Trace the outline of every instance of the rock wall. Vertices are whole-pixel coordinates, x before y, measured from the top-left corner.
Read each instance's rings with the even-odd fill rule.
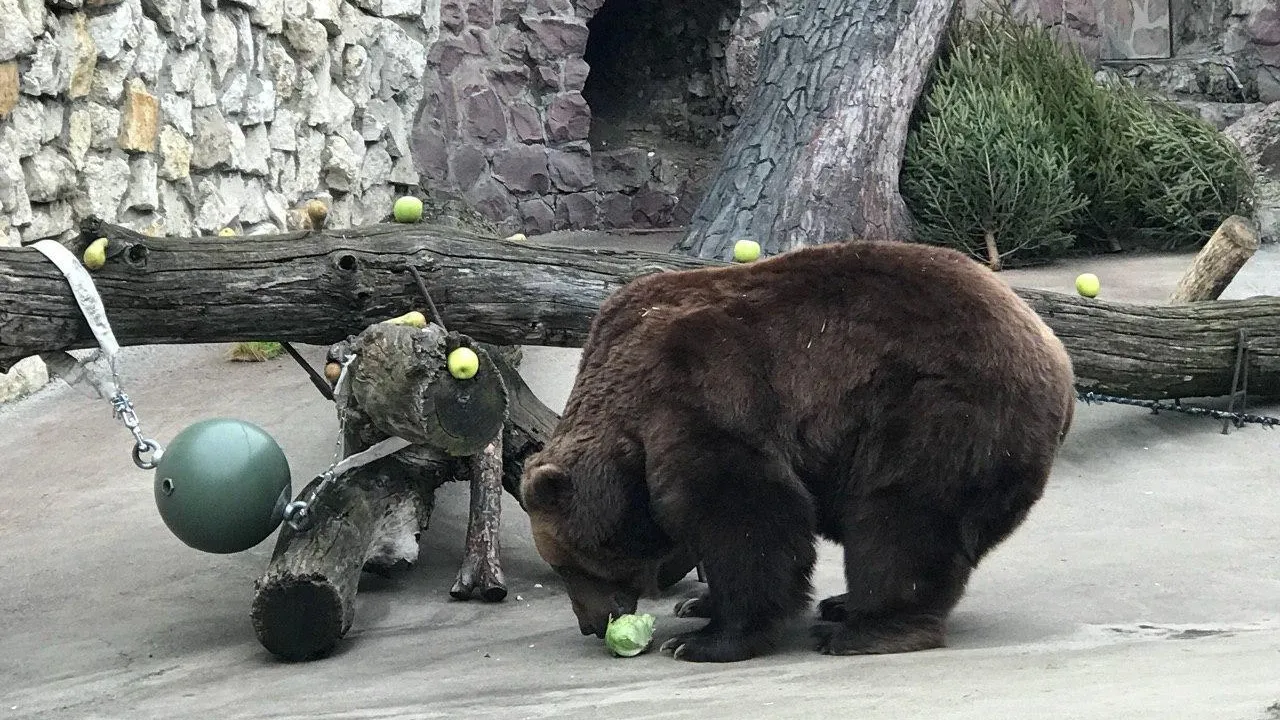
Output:
[[[408,137],[420,102],[428,49],[438,36],[439,0],[0,0],[0,246],[66,236],[89,213],[154,235],[212,233],[228,226],[247,233],[284,230],[288,208],[307,197],[328,196],[334,223],[351,226],[385,218],[398,190],[419,184]],[[44,379],[29,363],[0,381],[0,395],[13,395]]]
[[[1116,68],[1133,83],[1160,90],[1178,99],[1226,103],[1266,103],[1280,100],[1280,4],[1275,0],[1010,0],[1013,7],[1021,16],[1036,18],[1082,49],[1087,58]],[[964,0],[967,11],[975,11],[985,0]]]
[[[505,230],[538,233],[561,228],[656,227],[680,223],[691,214],[710,166],[719,160],[713,136],[733,126],[735,100],[740,100],[755,74],[753,52],[770,15],[767,2],[708,1],[695,10],[679,0],[633,0],[632,5],[651,6],[645,16],[665,18],[653,28],[637,22],[612,23],[632,36],[611,39],[630,74],[609,79],[629,95],[657,92],[660,98],[632,117],[595,113],[583,92],[592,69],[584,58],[595,33],[608,31],[593,21],[607,0],[443,0],[441,36],[428,65],[424,110],[414,133],[420,170],[433,186],[459,194]],[[689,55],[680,72],[635,50],[661,54],[664,47]],[[719,127],[707,121],[708,113],[722,113]],[[609,72],[605,61],[596,72]]]
[[[331,193],[333,217],[337,223],[356,224],[384,217],[397,184],[417,185],[408,137],[419,102],[427,49],[438,34],[434,0],[152,0],[0,0],[0,145],[0,240],[14,243],[63,236],[87,213],[155,234],[212,233],[227,225],[250,232],[282,229],[284,210],[303,197]]]

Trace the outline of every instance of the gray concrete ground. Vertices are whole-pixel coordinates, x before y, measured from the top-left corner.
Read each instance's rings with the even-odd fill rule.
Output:
[[[1280,436],[1254,425],[1222,436],[1215,421],[1117,406],[1082,406],[1045,497],[1023,528],[982,564],[954,617],[949,648],[892,657],[831,658],[810,652],[800,625],[790,646],[774,656],[727,666],[686,665],[654,652],[627,660],[611,658],[597,639],[581,637],[562,589],[533,550],[519,505],[507,497],[502,539],[510,597],[499,605],[450,601],[447,592],[461,556],[468,490],[461,483],[443,487],[417,569],[395,580],[367,579],[360,593],[356,625],[335,656],[307,664],[279,664],[256,643],[248,618],[253,582],[265,566],[271,542],[232,556],[207,555],[188,548],[167,532],[154,507],[150,476],[129,461],[130,438],[103,403],[58,383],[0,412],[0,718],[490,718],[1037,718],[1280,719],[1280,526],[1280,492],[1276,488]],[[290,458],[297,486],[327,465],[336,428],[332,410],[289,359],[250,365],[225,363],[220,346],[129,349],[126,376],[146,431],[164,441],[201,417],[234,416],[258,423],[274,434]],[[1097,271],[1107,298],[1160,302],[1190,259],[1188,255],[1091,259],[1005,274],[1011,282],[1070,291],[1078,271]],[[550,406],[560,408],[572,380],[575,351],[529,348],[522,372]],[[1280,291],[1280,250],[1269,246],[1252,260],[1227,294],[1239,297]],[[697,587],[691,579],[641,609],[658,614],[658,640],[695,622],[669,616],[674,600]],[[840,554],[824,544],[815,580],[819,594],[841,591]]]

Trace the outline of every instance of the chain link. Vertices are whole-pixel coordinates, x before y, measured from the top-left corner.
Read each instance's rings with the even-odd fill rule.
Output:
[[[134,437],[135,441],[132,453],[133,460],[138,467],[145,470],[154,469],[161,458],[164,449],[157,441],[145,437],[140,429],[140,423],[133,405],[127,394],[120,390],[117,377],[117,389],[115,393],[110,399],[116,419],[121,421]],[[145,459],[143,455],[151,455]]]
[[[1280,425],[1280,418],[1268,416],[1217,410],[1200,407],[1183,405],[1179,403],[1171,404],[1156,400],[1144,400],[1107,395],[1088,391],[1077,391],[1078,398],[1087,403],[1110,403],[1150,408],[1154,414],[1163,411],[1177,412],[1190,415],[1230,420],[1238,426],[1247,423],[1259,424],[1269,428]]]

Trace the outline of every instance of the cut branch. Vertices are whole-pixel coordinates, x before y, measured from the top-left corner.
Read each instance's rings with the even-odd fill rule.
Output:
[[[1224,221],[1197,255],[1189,269],[1180,280],[1170,299],[1171,303],[1197,302],[1217,299],[1230,284],[1238,272],[1259,247],[1259,239],[1243,217],[1231,216]]]
[[[580,347],[603,298],[632,278],[654,271],[714,266],[722,263],[654,252],[558,248],[486,238],[443,228],[381,225],[352,230],[247,239],[141,239],[94,274],[121,344],[189,343],[268,339],[328,344],[417,306],[416,283],[402,268],[409,261],[421,268],[448,328],[490,343]],[[1239,328],[1250,337],[1249,392],[1280,397],[1280,297],[1170,305],[1136,305],[1023,288],[1017,290],[1060,336],[1074,359],[1080,389],[1150,399],[1229,395]],[[59,271],[34,249],[0,248],[0,367],[38,353],[92,345],[91,336]],[[519,442],[508,429],[503,446]],[[512,455],[504,453],[510,483]]]
[[[416,543],[401,535],[408,532],[415,535],[426,522],[427,506],[400,463],[386,459],[355,469],[339,478],[313,503],[314,525],[303,533],[294,532],[287,524],[282,525],[273,556],[263,576],[256,582],[251,617],[258,639],[265,648],[281,658],[298,661],[317,658],[327,654],[348,631],[354,619],[356,594],[361,573],[368,561],[380,567],[416,560]],[[410,515],[391,526],[380,521],[392,510]],[[411,557],[393,556],[392,548],[413,548]]]

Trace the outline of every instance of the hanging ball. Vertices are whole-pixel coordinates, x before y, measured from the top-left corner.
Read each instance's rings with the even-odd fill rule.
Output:
[[[217,418],[198,422],[182,430],[163,451],[155,469],[154,495],[162,518],[170,530],[187,545],[204,552],[225,554],[247,550],[267,538],[281,523],[285,507],[291,499],[290,469],[284,453],[271,436],[259,427],[240,420]]]

